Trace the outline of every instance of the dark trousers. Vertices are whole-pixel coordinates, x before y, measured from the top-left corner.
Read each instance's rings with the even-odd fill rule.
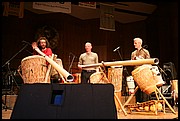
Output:
[[[89,71],[83,70],[82,69],[81,76],[81,83],[90,83],[90,76],[97,71],[93,70]]]

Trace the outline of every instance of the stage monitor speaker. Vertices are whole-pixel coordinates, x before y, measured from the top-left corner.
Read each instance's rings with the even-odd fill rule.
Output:
[[[114,99],[114,86],[111,84],[54,84],[41,84],[37,83],[35,84],[26,84],[22,85],[18,96],[12,112],[11,119],[117,119],[117,112]]]
[[[164,63],[163,66],[163,70],[165,71],[166,75],[165,77],[170,80],[176,80],[177,78],[177,74],[176,69],[174,63],[170,62],[166,63]]]

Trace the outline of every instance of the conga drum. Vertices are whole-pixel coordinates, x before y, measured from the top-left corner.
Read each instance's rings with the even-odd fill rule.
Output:
[[[121,92],[122,88],[122,77],[123,67],[121,66],[116,66],[118,67],[114,67],[108,68],[108,78],[111,84],[112,82],[113,86],[114,84],[115,92]]]
[[[93,73],[90,77],[90,83],[95,84],[99,84],[97,83],[104,84],[109,82],[105,79],[104,75],[105,76],[103,72],[97,72]]]
[[[156,82],[155,80],[152,72],[151,69],[152,66],[147,64],[140,66],[135,69],[131,72],[134,80],[137,84],[140,89],[147,94],[150,94],[156,90]]]
[[[30,84],[37,83],[45,83],[45,78],[47,70],[47,68],[46,61],[44,57],[39,55],[32,55],[34,56],[30,56],[23,58],[25,59],[22,59],[21,63],[21,67],[23,82],[26,83]],[[50,83],[50,82],[51,81],[47,82]]]
[[[74,78],[73,82],[76,83],[81,83],[81,73],[76,73],[72,74],[74,76]]]
[[[120,107],[119,102],[121,99],[122,84],[122,79],[123,67],[121,66],[111,66],[111,68],[108,68],[108,78],[109,82],[113,84],[114,86],[114,94],[116,98],[115,97],[115,101],[116,109],[119,110],[121,106]]]

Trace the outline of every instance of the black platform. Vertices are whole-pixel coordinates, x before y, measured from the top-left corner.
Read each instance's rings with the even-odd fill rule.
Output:
[[[11,116],[11,119],[117,119],[117,112],[114,99],[114,86],[111,84],[26,84],[22,85],[18,96]]]

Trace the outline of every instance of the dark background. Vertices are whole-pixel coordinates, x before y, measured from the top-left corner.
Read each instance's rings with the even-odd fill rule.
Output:
[[[152,58],[158,58],[160,67],[162,67],[163,63],[172,62],[175,64],[176,69],[178,74],[178,2],[159,2],[157,5],[157,9],[145,20],[126,24],[120,23],[116,21],[115,26],[116,31],[112,31],[102,30],[99,29],[100,21],[99,19],[95,19],[83,20],[79,19],[64,13],[60,13],[38,14],[31,12],[27,10],[24,10],[24,18],[18,18],[18,16],[2,16],[2,37],[1,41],[2,49],[2,66],[6,62],[17,53],[17,54],[10,62],[10,68],[16,70],[21,64],[21,60],[26,57],[31,55],[32,50],[31,46],[29,46],[19,53],[18,51],[23,48],[25,44],[21,41],[26,41],[30,43],[35,41],[35,37],[37,30],[43,26],[50,26],[56,29],[59,35],[57,47],[53,48],[53,53],[57,54],[58,58],[62,59],[64,68],[68,70],[72,57],[70,53],[73,53],[76,57],[73,63],[72,68],[72,73],[78,72],[77,68],[77,64],[78,60],[80,54],[84,52],[84,45],[87,40],[91,42],[93,46],[93,50],[99,54],[99,62],[103,61],[106,62],[106,61],[110,62],[116,60],[121,60],[117,52],[112,52],[116,47],[120,46],[120,52],[123,60],[130,60],[130,56],[132,51],[134,51],[133,38],[138,37],[143,38],[143,44],[148,44],[148,49],[150,53]],[[132,68],[128,66],[128,71],[131,72]]]

